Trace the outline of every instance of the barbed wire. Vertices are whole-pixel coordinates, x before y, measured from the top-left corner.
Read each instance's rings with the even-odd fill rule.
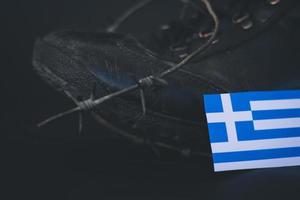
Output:
[[[94,99],[95,96],[93,91],[90,98],[86,100],[81,101],[77,101],[73,96],[66,91],[66,95],[70,97],[74,102],[78,106],[53,116],[39,123],[37,127],[41,127],[53,121],[73,113],[79,112],[79,132],[82,128],[82,111],[91,111],[97,107],[101,104],[121,95],[137,90],[140,90],[141,101],[142,103],[143,115],[147,114],[146,113],[146,106],[144,92],[144,87],[153,87],[156,83],[164,85],[167,85],[167,81],[163,79],[169,75],[179,70],[187,64],[193,57],[206,50],[214,41],[217,35],[219,28],[219,20],[210,3],[209,0],[199,0],[204,4],[207,11],[213,20],[214,23],[214,27],[210,35],[210,37],[204,44],[187,56],[181,61],[178,64],[170,65],[170,68],[158,74],[154,75],[150,75],[145,77],[138,80],[136,84],[130,86],[97,99]],[[131,10],[122,16],[122,20],[116,20],[118,21],[110,30],[116,30],[123,21],[131,14],[147,4],[152,0],[145,0]],[[171,146],[161,143],[157,146],[168,146],[169,149]],[[180,0],[183,1],[190,1],[188,0]]]

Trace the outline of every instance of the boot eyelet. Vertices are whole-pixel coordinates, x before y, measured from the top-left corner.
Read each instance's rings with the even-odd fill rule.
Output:
[[[280,0],[267,0],[267,4],[268,3],[271,5],[276,5],[280,3]]]
[[[206,38],[211,37],[213,33],[212,32],[208,32],[203,31],[199,32],[199,34],[198,34],[200,38]]]
[[[239,14],[235,14],[232,18],[232,22],[235,24],[238,24],[250,18],[250,15],[247,13],[243,14],[237,13]]]
[[[247,13],[243,14],[235,14],[232,18],[233,23],[235,24],[239,24],[242,28],[242,29],[247,30],[253,27],[253,23],[251,19],[250,20],[250,15]]]
[[[248,21],[245,21],[241,23],[241,27],[245,30],[247,30],[253,27],[253,22],[250,20],[246,20]]]

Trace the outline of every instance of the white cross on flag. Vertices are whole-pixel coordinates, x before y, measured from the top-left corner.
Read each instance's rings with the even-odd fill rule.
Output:
[[[290,90],[286,91],[267,91],[251,92],[233,93],[204,95],[204,101],[210,139],[215,171],[221,171],[245,169],[274,167],[291,166],[300,165],[300,90]]]

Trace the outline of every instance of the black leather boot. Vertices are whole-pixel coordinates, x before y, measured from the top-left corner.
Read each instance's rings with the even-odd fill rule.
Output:
[[[222,1],[215,0],[209,1],[212,11],[205,3],[197,4],[191,3],[192,9],[179,20],[162,26],[158,32],[138,40],[128,35],[116,33],[107,33],[68,31],[60,31],[52,33],[36,41],[34,48],[33,66],[41,77],[59,91],[63,92],[75,102],[78,107],[66,113],[88,111],[103,125],[109,127],[117,133],[136,142],[178,152],[184,155],[210,155],[209,142],[203,105],[203,94],[225,92],[300,88],[299,76],[300,72],[299,63],[300,49],[299,44],[300,26],[300,9],[296,0],[239,0],[230,0]],[[166,70],[175,68],[174,72],[161,76]],[[56,116],[45,122],[55,119],[60,116]]]

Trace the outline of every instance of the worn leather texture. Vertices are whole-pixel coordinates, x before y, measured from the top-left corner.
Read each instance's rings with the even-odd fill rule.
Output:
[[[260,20],[258,8],[253,10],[254,22],[253,28],[249,30],[244,30],[237,25],[230,23],[228,17],[221,18],[221,28],[217,42],[204,54],[200,54],[181,70],[167,77],[168,86],[161,86],[145,89],[147,111],[147,115],[136,121],[141,112],[141,104],[138,91],[129,93],[116,98],[97,107],[95,112],[113,125],[132,134],[172,144],[181,148],[189,148],[194,151],[202,151],[209,152],[208,138],[203,105],[203,94],[240,91],[286,89],[300,88],[299,77],[300,73],[299,62],[300,49],[299,44],[300,26],[299,6],[292,7],[296,1],[284,1],[275,7],[263,7],[264,11],[268,13],[264,20]],[[64,30],[51,33],[35,42],[33,63],[36,70],[43,79],[60,91],[69,91],[73,97],[84,100],[89,98],[95,82],[97,86],[96,97],[101,97],[134,84],[141,78],[161,72],[171,67],[170,63],[177,63],[178,57],[168,55],[163,47],[159,52],[148,42],[139,42],[131,36],[115,33],[102,33]],[[200,44],[204,41],[198,41],[194,44]]]

